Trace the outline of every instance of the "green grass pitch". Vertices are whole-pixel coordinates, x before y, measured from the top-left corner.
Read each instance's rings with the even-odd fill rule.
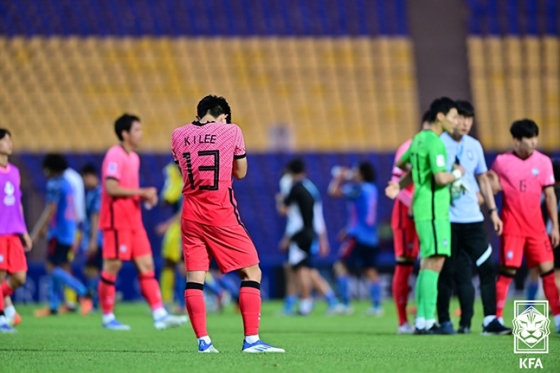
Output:
[[[348,316],[324,316],[324,306],[319,305],[311,317],[285,317],[276,315],[281,306],[277,301],[263,304],[260,336],[267,342],[286,349],[286,354],[251,355],[241,353],[242,333],[241,317],[229,308],[222,314],[208,315],[208,330],[220,354],[197,354],[196,341],[190,325],[170,330],[160,331],[154,330],[148,308],[143,304],[119,304],[115,310],[119,320],[132,326],[132,330],[127,332],[106,331],[101,328],[98,313],[87,317],[68,315],[37,319],[32,316],[33,306],[19,306],[23,321],[15,335],[0,335],[0,372],[73,372],[162,372],[203,373],[250,372],[394,372],[434,373],[443,372],[494,373],[519,371],[519,357],[540,357],[544,368],[537,370],[545,372],[560,372],[560,335],[550,334],[549,355],[514,355],[512,336],[481,336],[480,315],[474,319],[472,335],[437,336],[396,335],[396,319],[393,304],[387,300],[383,317],[364,316],[367,303],[355,303],[355,314]],[[511,315],[513,306],[509,304],[504,315]],[[478,303],[476,310],[480,314],[481,307]]]

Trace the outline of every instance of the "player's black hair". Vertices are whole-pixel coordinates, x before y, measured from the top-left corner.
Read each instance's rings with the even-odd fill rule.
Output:
[[[425,111],[422,117],[421,125],[422,124],[426,122],[430,122],[430,110],[426,110],[428,111]]]
[[[227,115],[226,119],[227,123],[231,123],[231,109],[227,101],[224,97],[212,95],[208,95],[199,102],[197,106],[197,117],[202,118],[208,114],[215,118],[223,114]]]
[[[560,182],[560,158],[553,158],[552,161],[554,178],[557,183]]]
[[[513,138],[520,140],[525,137],[526,138],[531,138],[539,135],[539,129],[537,125],[533,120],[529,119],[522,119],[516,121],[511,125],[510,132]]]
[[[137,121],[140,122],[140,120],[138,116],[133,115],[125,113],[116,120],[114,126],[115,132],[117,136],[120,141],[123,141],[122,131],[130,132],[133,122]]]
[[[2,128],[0,128],[0,139],[2,139],[7,135],[11,136],[11,132],[10,134],[9,130]]]
[[[289,172],[296,175],[305,172],[305,165],[302,159],[297,158],[292,160],[291,160],[286,167]]]
[[[97,175],[97,170],[96,166],[91,163],[86,163],[80,170],[80,174],[83,175]]]
[[[475,114],[474,108],[470,102],[465,100],[456,100],[457,108],[459,114],[465,117],[469,117],[473,118]]]
[[[42,168],[50,171],[56,173],[63,173],[68,167],[67,161],[63,155],[58,153],[49,153],[45,155],[42,164]]]
[[[373,166],[370,162],[366,161],[362,161],[358,166],[359,171],[364,181],[369,182],[375,182],[376,178],[376,174]]]
[[[430,123],[434,123],[437,118],[437,114],[440,113],[447,115],[452,108],[457,109],[457,104],[451,99],[447,97],[442,97],[435,100],[431,103],[429,111],[430,113],[428,118]]]

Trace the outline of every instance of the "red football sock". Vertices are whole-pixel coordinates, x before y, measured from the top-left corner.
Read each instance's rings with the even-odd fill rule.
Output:
[[[12,289],[7,281],[3,281],[0,287],[1,287],[1,290],[4,297],[9,296],[11,296],[14,292],[14,290]]]
[[[116,290],[115,287],[116,275],[113,275],[106,272],[102,271],[99,282],[98,289],[99,300],[103,314],[106,315],[113,313],[114,306],[115,300],[115,294]]]
[[[560,302],[558,288],[556,287],[555,280],[554,270],[553,270],[541,275],[543,286],[543,290],[546,297],[548,301],[553,315],[555,316],[560,314]]]
[[[206,324],[206,313],[203,289],[203,284],[191,282],[187,282],[185,293],[185,301],[191,324],[197,338],[208,336]]]
[[[392,293],[399,319],[399,326],[400,326],[407,322],[407,313],[406,309],[408,301],[408,297],[410,289],[409,284],[409,278],[413,270],[413,263],[397,263],[395,269],[392,285]]]
[[[503,311],[507,298],[508,290],[509,286],[513,279],[513,275],[510,274],[500,273],[498,280],[496,284],[496,299],[497,303],[496,308],[496,316],[499,318],[503,316]]]
[[[162,301],[160,288],[155,276],[154,270],[149,272],[141,273],[139,276],[139,281],[141,292],[143,296],[150,306],[153,311],[162,307]]]
[[[251,336],[258,335],[258,329],[259,329],[261,305],[260,284],[255,281],[242,281],[241,284],[239,296],[239,305],[242,316],[244,327],[244,332],[245,336]]]

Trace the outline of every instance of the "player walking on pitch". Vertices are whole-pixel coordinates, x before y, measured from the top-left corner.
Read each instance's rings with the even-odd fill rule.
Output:
[[[124,261],[132,260],[138,270],[141,292],[151,308],[156,329],[163,329],[181,325],[187,321],[186,317],[172,316],[163,307],[159,285],[155,278],[153,257],[147,234],[143,225],[140,205],[141,199],[153,206],[157,204],[157,191],[154,187],[139,188],[139,175],[140,159],[134,151],[140,144],[142,137],[142,129],[139,117],[125,114],[116,120],[114,128],[121,144],[113,146],[106,154],[102,166],[102,195],[99,226],[103,232],[103,266],[98,291],[102,311],[103,327],[113,330],[129,330],[130,326],[118,322],[113,313],[115,298],[115,281]]]
[[[555,179],[551,159],[536,150],[539,131],[537,124],[528,118],[513,123],[510,129],[514,144],[513,151],[498,156],[492,166],[494,191],[503,191],[503,210],[502,217],[504,224],[500,247],[500,272],[496,286],[497,316],[501,319],[507,296],[508,288],[517,270],[521,266],[524,253],[529,268],[538,267],[542,280],[544,293],[549,303],[556,327],[557,332],[560,333],[560,304],[559,293],[555,283],[553,247],[559,246],[560,238],[556,196],[554,192]],[[551,224],[550,239],[547,233],[540,207],[540,203],[543,192]]]
[[[9,298],[18,286],[22,286],[26,280],[27,265],[25,252],[32,249],[32,241],[26,227],[21,203],[20,174],[18,169],[7,160],[14,150],[10,132],[5,129],[0,129],[0,195],[1,199],[0,212],[0,333],[10,333],[16,331],[8,324],[13,324],[14,320],[18,317]],[[11,303],[5,308],[4,299]],[[9,279],[5,280],[6,273],[10,275]]]
[[[240,219],[232,187],[232,178],[243,179],[247,172],[247,162],[243,134],[237,125],[226,123],[229,106],[224,97],[206,96],[197,104],[198,121],[173,130],[171,145],[173,156],[180,169],[184,179],[182,227],[183,247],[187,278],[185,297],[188,312],[198,343],[198,351],[202,353],[214,353],[219,352],[213,345],[206,329],[206,312],[203,291],[205,277],[209,269],[211,258],[214,257],[222,273],[237,271],[241,279],[239,298],[239,305],[243,320],[245,337],[241,351],[251,353],[274,352],[284,352],[283,349],[273,347],[261,341],[258,334],[261,306],[260,286],[261,276],[257,251]]]
[[[457,125],[458,117],[457,106],[453,100],[443,97],[432,102],[429,115],[430,128],[421,132],[414,137],[410,147],[395,165],[404,170],[411,164],[412,170],[398,183],[391,181],[386,189],[387,196],[392,199],[396,198],[401,189],[409,185],[413,180],[415,190],[412,204],[416,229],[419,237],[421,260],[420,270],[416,285],[417,309],[416,329],[414,334],[434,334],[437,329],[434,316],[436,307],[438,278],[445,259],[450,255],[451,235],[449,216],[450,197],[448,185],[461,178],[465,170],[460,166],[456,166],[452,173],[446,172],[447,166],[447,152],[443,143],[439,137],[444,130],[450,134]]]

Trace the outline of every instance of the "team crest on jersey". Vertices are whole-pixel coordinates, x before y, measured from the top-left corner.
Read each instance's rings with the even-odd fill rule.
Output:
[[[16,199],[14,195],[15,191],[15,187],[14,186],[11,182],[7,181],[4,190],[5,195],[4,200],[4,204],[7,206],[12,206],[16,203],[15,202]]]
[[[512,251],[508,251],[506,255],[509,260],[513,259],[513,253]]]
[[[0,262],[1,264],[4,260],[4,259],[3,255],[0,255]]]
[[[127,246],[126,245],[122,245],[119,247],[119,251],[122,253],[126,253],[127,249]]]
[[[539,170],[537,168],[533,168],[532,170],[532,174],[535,178],[536,177],[539,175]]]
[[[108,173],[116,173],[117,171],[117,163],[115,162],[110,162],[108,166]]]
[[[470,150],[467,151],[467,156],[469,160],[473,160],[474,159],[474,155],[472,151]]]

